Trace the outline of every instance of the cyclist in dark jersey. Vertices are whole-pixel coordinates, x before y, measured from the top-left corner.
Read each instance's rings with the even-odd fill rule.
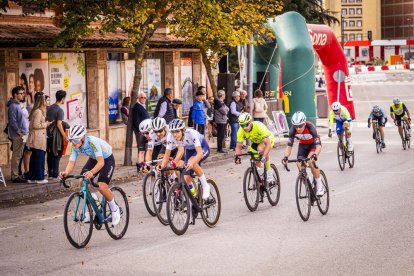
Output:
[[[320,171],[318,167],[317,169],[314,164],[321,150],[321,143],[319,135],[317,133],[315,126],[310,122],[306,121],[306,117],[304,113],[300,111],[294,113],[291,120],[292,126],[289,131],[289,138],[287,146],[285,150],[285,156],[282,160],[282,164],[287,164],[288,157],[291,155],[292,147],[294,143],[295,138],[299,140],[299,146],[297,155],[297,159],[312,158],[308,163],[311,169],[311,171],[316,181],[317,190],[316,195],[321,197],[324,193],[324,186],[321,181]],[[299,172],[301,164],[298,161],[298,166]]]

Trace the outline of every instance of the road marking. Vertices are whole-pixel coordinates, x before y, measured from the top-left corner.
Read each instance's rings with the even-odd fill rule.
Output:
[[[48,217],[40,219],[38,220],[41,221],[45,221],[58,218],[61,217],[63,217],[63,214],[59,215],[53,216],[52,217]]]
[[[18,226],[17,225],[13,225],[11,226],[1,227],[0,230],[1,231],[14,228]]]

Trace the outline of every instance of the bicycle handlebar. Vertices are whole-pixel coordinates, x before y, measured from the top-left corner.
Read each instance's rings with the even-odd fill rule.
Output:
[[[291,159],[287,160],[287,163],[294,163],[301,162],[302,164],[308,161],[313,160],[312,158],[305,158],[301,159]],[[285,168],[289,173],[290,171],[290,170],[287,165],[288,164],[283,164]],[[318,168],[318,167],[315,162],[314,165],[314,166],[317,170]]]
[[[66,188],[70,188],[70,184],[69,186],[66,182],[66,180],[71,179],[83,179],[85,178],[84,175],[68,175],[61,179],[60,183]],[[93,178],[87,180],[94,186],[94,187],[99,188],[99,185],[94,182],[93,179]]]
[[[250,151],[245,153],[239,154],[240,155],[235,154],[235,157],[247,156],[247,155],[249,156],[256,161],[261,161],[262,155],[259,153],[254,153]],[[255,155],[258,154],[259,156],[259,158],[255,158],[254,155]]]

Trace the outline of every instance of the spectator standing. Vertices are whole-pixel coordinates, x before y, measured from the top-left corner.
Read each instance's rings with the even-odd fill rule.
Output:
[[[172,100],[172,104],[174,109],[174,119],[178,119],[179,118],[178,115],[178,111],[182,104],[182,101],[179,99],[175,98]]]
[[[154,112],[154,118],[156,117],[160,117],[165,119],[167,124],[173,120],[174,118],[174,109],[172,105],[173,94],[173,90],[170,88],[166,88],[164,91],[164,95],[160,99],[157,104],[156,108]]]
[[[31,152],[27,148],[25,144],[24,147],[23,153],[18,166],[20,176],[21,174],[24,179],[27,179],[27,174],[29,171],[29,166],[30,156]],[[29,130],[29,113],[27,107],[27,101],[29,98],[27,91],[24,93],[24,97],[22,101],[20,102],[22,110],[24,117],[25,129]],[[21,171],[21,167],[23,163],[24,172]]]
[[[240,115],[242,108],[242,104],[240,101],[240,93],[239,91],[235,91],[231,94],[233,98],[229,105],[229,113],[228,115],[229,119],[229,123],[231,127],[231,135],[230,148],[231,150],[235,150],[236,144],[237,133],[239,126],[238,120],[238,116]]]
[[[249,102],[247,98],[247,93],[246,91],[242,89],[238,89],[238,90],[240,93],[240,101],[242,105],[242,107],[241,112],[245,112],[250,113],[250,107]]]
[[[140,131],[139,126],[143,120],[147,119],[150,117],[146,107],[146,103],[147,97],[145,93],[143,92],[139,92],[138,95],[137,101],[134,105],[132,109],[133,130],[136,138],[136,140],[138,151],[139,160],[143,160],[145,155],[145,137],[140,134]]]
[[[252,114],[254,119],[254,121],[259,121],[263,123],[264,123],[265,118],[267,113],[267,108],[268,110],[267,104],[264,98],[263,99],[263,94],[261,90],[259,89],[254,92],[255,96],[255,97],[253,100]]]
[[[44,173],[45,171],[45,155],[47,147],[46,127],[53,122],[46,122],[46,101],[44,95],[35,96],[35,102],[32,110],[29,117],[30,122],[29,127],[29,135],[27,139],[27,146],[32,152],[30,159],[30,168],[28,176],[28,183],[48,183],[47,179],[44,179],[45,175]]]
[[[120,111],[121,111],[121,115],[123,123],[126,125],[128,124],[129,111],[130,101],[131,103],[131,98],[129,97],[124,97]]]
[[[12,89],[12,98],[8,101],[7,105],[8,109],[8,135],[12,142],[12,148],[11,171],[11,179],[13,183],[21,183],[26,182],[19,175],[19,162],[22,156],[23,152],[24,145],[24,141],[27,136],[29,132],[25,120],[25,115],[22,109],[20,102],[23,100],[25,92],[24,93],[24,88],[20,86],[17,86]]]
[[[203,95],[203,102],[206,109],[210,109],[211,107],[211,106],[210,102],[206,100],[206,88],[203,86],[199,86],[197,90],[197,92],[201,92]]]
[[[214,121],[216,125],[217,129],[217,152],[220,153],[225,153],[225,151],[223,151],[223,143],[225,138],[225,134],[228,118],[227,113],[228,115],[229,109],[224,102],[225,96],[225,91],[221,90],[219,90],[217,94],[218,96],[214,103]]]
[[[194,123],[194,129],[198,131],[200,134],[204,135],[205,131],[205,124],[206,120],[204,112],[204,108],[205,108],[203,100],[204,95],[201,91],[197,91],[196,95],[196,99],[194,102],[193,108],[192,112],[191,117]]]
[[[66,95],[66,91],[62,90],[58,90],[55,95],[56,97],[56,102],[52,105],[47,108],[46,117],[47,121],[52,122],[47,129],[47,156],[48,172],[49,178],[54,179],[58,178],[59,172],[59,165],[62,154],[63,148],[64,147],[63,143],[68,140],[63,124],[64,112],[61,106],[65,104]]]

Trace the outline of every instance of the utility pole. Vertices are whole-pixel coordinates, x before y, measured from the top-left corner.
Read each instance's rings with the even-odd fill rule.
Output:
[[[411,59],[410,46],[411,42],[410,44],[411,32],[411,18],[407,18],[408,24],[408,51],[409,49],[408,53],[408,56],[409,64],[411,64]]]
[[[342,12],[341,13],[341,24],[340,22],[341,26],[341,46],[343,50],[344,48],[344,25],[343,27],[344,23],[344,18]]]

